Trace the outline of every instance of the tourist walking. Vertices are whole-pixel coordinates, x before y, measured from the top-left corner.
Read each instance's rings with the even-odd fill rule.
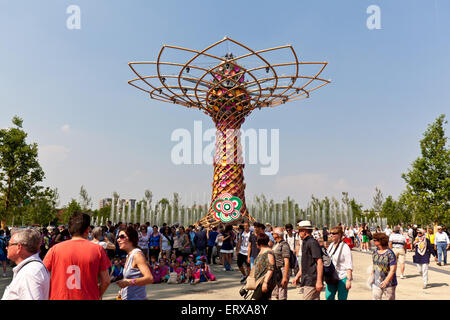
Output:
[[[216,264],[214,259],[212,259],[213,252],[214,246],[215,248],[216,239],[218,235],[217,228],[217,226],[214,226],[212,229],[208,228],[207,231],[207,261],[210,266],[211,263]]]
[[[149,242],[148,247],[149,245],[149,257],[153,256],[153,258],[154,256],[157,261],[161,250],[160,248],[161,242],[161,235],[158,230],[158,226],[154,224],[152,234],[150,235]]]
[[[223,240],[222,247],[220,251],[222,255],[222,260],[224,268],[224,271],[232,271],[232,258],[234,250],[234,239],[233,226],[229,223],[225,228],[224,232],[223,233]]]
[[[450,245],[450,241],[448,236],[447,233],[443,232],[443,230],[442,226],[438,226],[437,231],[435,235],[435,250],[437,251],[438,257],[438,261],[437,265],[441,266],[442,265],[446,266],[447,262],[447,250],[449,249]]]
[[[124,300],[146,300],[146,285],[153,283],[153,278],[145,257],[142,251],[138,248],[138,233],[134,228],[129,226],[129,227],[120,229],[118,237],[118,242],[121,250],[123,250],[127,253],[127,257],[123,271],[123,280],[116,281],[116,283],[121,289],[119,292],[119,299]]]
[[[248,260],[248,255],[249,239],[251,234],[249,222],[245,221],[243,225],[243,229],[241,233],[240,231],[236,248],[237,256],[237,263],[238,267],[241,272],[242,276],[240,282],[243,283],[246,279],[250,272],[250,264]],[[244,267],[245,264],[245,269]]]
[[[416,263],[419,273],[422,277],[423,281],[423,289],[426,289],[428,285],[428,270],[431,254],[436,258],[436,253],[429,239],[425,238],[424,230],[418,229],[417,237],[413,244],[415,250],[415,254],[413,257],[413,262]]]
[[[70,217],[69,224],[69,231],[72,236],[72,240],[64,241],[55,245],[49,250],[43,262],[50,273],[51,271],[50,288],[50,300],[99,300],[110,284],[110,280],[108,269],[111,265],[104,249],[100,246],[87,240],[90,223],[90,215],[83,213],[75,213]]]
[[[320,293],[323,288],[323,267],[322,252],[319,243],[312,236],[313,227],[310,221],[305,220],[298,223],[299,237],[303,240],[302,249],[302,254],[301,267],[292,282],[295,287],[299,282],[301,287],[303,287],[303,296],[304,300],[320,300]]]
[[[298,234],[293,231],[293,227],[290,223],[285,225],[284,239],[289,245],[290,249],[296,258],[298,256],[299,248]],[[289,274],[294,276],[297,274],[298,270],[298,264],[299,266],[298,259],[295,265],[289,265],[290,270]]]
[[[269,238],[269,242],[268,244],[270,248],[271,246],[270,236],[265,233],[265,228],[264,224],[257,222],[255,222],[253,226],[254,228],[254,233],[253,231],[249,238],[248,251],[248,263],[250,263],[250,268],[252,269],[254,265],[254,262],[259,253],[259,250],[257,244],[257,239],[258,235],[263,233],[267,235]]]
[[[275,258],[272,250],[270,249],[269,244],[270,238],[264,233],[264,225],[262,226],[262,232],[257,235],[257,239],[256,241],[258,250],[258,254],[254,262],[254,272],[256,283],[260,282],[253,294],[252,299],[257,300],[269,300],[272,294],[272,291],[274,287],[274,280],[273,276],[275,265]]]
[[[398,266],[400,267],[400,278],[404,280],[405,260],[407,248],[407,241],[405,237],[400,233],[400,227],[396,226],[395,225],[393,232],[389,237],[389,247],[394,253],[396,257]]]
[[[327,300],[335,300],[336,292],[338,296],[338,300],[347,300],[349,289],[350,291],[351,286],[353,266],[352,255],[350,247],[343,241],[343,235],[342,227],[337,226],[331,229],[330,232],[331,242],[327,249],[327,253],[331,258],[339,280],[336,284],[327,284],[326,289],[325,296]]]
[[[3,295],[2,300],[48,300],[49,296],[50,282],[50,276],[42,261],[39,256],[39,250],[41,243],[41,235],[37,230],[29,229],[21,229],[13,233],[8,245],[7,253],[7,257],[17,265],[13,269],[13,278],[11,282],[6,288]]]
[[[273,277],[274,277],[275,286],[272,292],[272,300],[287,300],[287,287],[289,282],[290,272],[289,257],[290,259],[290,248],[288,243],[284,240],[283,235],[284,233],[282,227],[277,227],[273,229],[273,235],[275,243],[272,249],[275,259],[275,268]]]
[[[395,253],[388,247],[389,243],[389,237],[383,233],[376,233],[373,239],[377,250],[374,250],[372,256],[373,268],[370,277],[369,282],[372,286],[372,296],[373,300],[381,300],[384,295],[387,300],[395,300],[395,294],[397,283],[396,275],[397,263]]]

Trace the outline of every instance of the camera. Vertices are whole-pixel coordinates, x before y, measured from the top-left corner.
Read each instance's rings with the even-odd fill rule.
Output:
[[[239,292],[239,294],[243,297],[247,295],[248,293],[248,291],[243,288],[241,288]]]

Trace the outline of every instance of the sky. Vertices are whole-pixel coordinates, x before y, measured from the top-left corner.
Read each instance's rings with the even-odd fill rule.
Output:
[[[313,196],[341,198],[343,190],[367,208],[371,207],[376,186],[386,195],[398,196],[406,186],[401,176],[420,154],[419,142],[428,126],[441,114],[447,114],[450,109],[450,78],[450,2],[443,0],[377,0],[257,1],[194,1],[44,0],[38,1],[0,0],[0,128],[10,127],[13,115],[21,116],[30,143],[38,142],[40,162],[46,175],[43,185],[59,189],[61,207],[78,196],[81,185],[85,187],[97,209],[99,200],[118,192],[122,198],[141,199],[149,188],[156,199],[172,197],[173,191],[181,194],[181,204],[205,202],[210,198],[213,167],[207,164],[175,165],[171,159],[171,151],[176,144],[171,138],[173,131],[182,127],[193,133],[194,121],[202,121],[203,130],[214,127],[212,121],[201,112],[150,99],[148,95],[126,83],[135,77],[127,62],[155,60],[163,44],[197,49],[202,49],[228,36],[255,50],[291,44],[302,61],[328,61],[323,76],[333,82],[312,93],[310,99],[291,102],[279,107],[253,112],[243,125],[243,129],[279,129],[279,171],[274,175],[260,175],[260,164],[245,166],[246,195],[248,203],[260,192],[277,202],[290,196],[303,208]],[[369,30],[367,9],[371,4],[380,7],[381,29]],[[67,21],[71,14],[65,11],[73,4],[80,8],[80,29],[67,29]]]

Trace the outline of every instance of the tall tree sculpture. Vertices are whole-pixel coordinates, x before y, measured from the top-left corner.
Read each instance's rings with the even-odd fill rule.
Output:
[[[156,61],[146,62],[130,62],[129,65],[138,77],[129,81],[131,85],[148,93],[154,99],[199,109],[211,117],[217,129],[211,204],[208,213],[198,222],[204,225],[242,221],[243,218],[253,219],[249,214],[245,201],[244,164],[240,139],[241,134],[240,129],[246,118],[253,110],[277,106],[285,103],[309,97],[310,92],[327,84],[330,81],[318,77],[328,62],[307,62],[299,61],[293,47],[288,45],[256,51],[232,39],[227,37],[200,51],[167,45],[163,46]],[[305,74],[310,67],[314,69],[311,76]],[[142,75],[148,72],[148,68],[153,68],[150,75]],[[278,63],[270,63],[275,59],[283,59]],[[172,59],[180,59],[175,62],[168,62]],[[230,46],[234,47],[231,51]]]

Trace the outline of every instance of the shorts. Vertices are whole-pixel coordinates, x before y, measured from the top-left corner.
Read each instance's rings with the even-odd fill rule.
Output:
[[[405,248],[393,248],[392,250],[395,254],[396,258],[400,264],[401,263],[404,264],[405,262],[405,257],[406,253],[404,249]]]
[[[242,255],[244,254],[239,253],[237,259],[237,264],[239,268],[243,266],[245,263],[249,268],[250,266],[250,264],[248,262],[248,256],[246,255]]]
[[[369,242],[369,240],[368,236],[364,235],[362,237],[362,242],[365,243]]]

